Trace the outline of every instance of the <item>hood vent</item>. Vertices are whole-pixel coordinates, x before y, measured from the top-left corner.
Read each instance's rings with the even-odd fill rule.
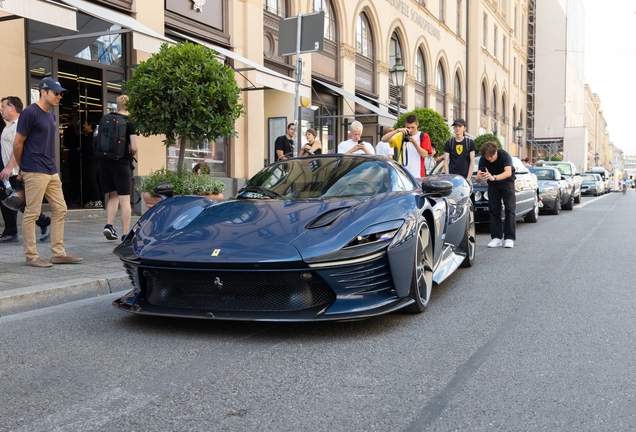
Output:
[[[344,213],[348,211],[349,207],[341,208],[331,210],[324,213],[320,215],[311,222],[307,224],[306,229],[312,229],[319,228],[330,225],[334,221]]]

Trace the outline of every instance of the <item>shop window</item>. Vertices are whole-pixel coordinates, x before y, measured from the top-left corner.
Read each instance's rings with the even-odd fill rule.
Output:
[[[78,12],[77,17],[77,33],[35,21],[30,21],[28,33],[31,47],[63,55],[82,59],[110,66],[123,67],[125,63],[125,51],[124,38],[121,33],[114,33],[123,30],[121,26],[111,24],[88,15]],[[60,38],[73,35],[76,39],[67,40],[45,41],[52,38]],[[76,38],[86,33],[86,38]],[[96,35],[96,34],[110,32],[111,34]]]
[[[210,174],[220,177],[227,177],[227,169],[228,165],[227,160],[227,146],[228,138],[222,137],[214,141],[205,140],[201,141],[187,141],[184,158],[184,168],[191,171],[196,164],[206,164],[210,169]],[[166,167],[170,170],[176,170],[178,165],[179,153],[179,142],[174,145],[167,148],[167,160]]]

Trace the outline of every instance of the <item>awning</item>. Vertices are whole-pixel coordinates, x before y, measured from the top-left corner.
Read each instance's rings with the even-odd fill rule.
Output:
[[[147,27],[131,17],[123,13],[94,4],[84,0],[61,0],[65,3],[89,15],[122,27],[132,30],[133,36],[133,48],[151,54],[157,52],[163,43],[167,43],[174,44],[174,41]]]
[[[76,9],[47,0],[0,0],[0,12],[4,12],[9,14],[55,26],[75,31],[77,31],[76,24]]]
[[[387,112],[357,96],[348,92],[341,88],[313,78],[312,81],[317,83],[350,100],[351,100],[378,115],[378,124],[385,126],[393,126],[397,119],[397,117]]]
[[[170,33],[179,37],[207,47],[215,51],[222,56],[227,57],[244,64],[255,70],[256,75],[255,80],[256,83],[265,87],[278,90],[292,94],[295,94],[295,80],[287,76],[283,75],[253,61],[237,54],[230,50],[173,31]],[[304,84],[299,85],[299,96],[311,98],[311,88]]]

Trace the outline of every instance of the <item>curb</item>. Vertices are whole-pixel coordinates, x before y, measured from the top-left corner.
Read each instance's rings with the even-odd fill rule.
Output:
[[[7,291],[0,293],[0,316],[11,315],[35,309],[58,305],[64,303],[110,294],[133,288],[127,273],[120,271],[98,279],[88,278],[80,278],[67,281],[21,288]]]

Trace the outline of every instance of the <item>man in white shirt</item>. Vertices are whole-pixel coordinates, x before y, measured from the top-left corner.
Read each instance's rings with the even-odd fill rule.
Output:
[[[377,155],[384,156],[392,159],[393,157],[393,150],[390,145],[389,142],[381,141],[376,145],[376,148],[375,150]],[[388,127],[384,127],[384,133],[386,134],[393,131],[394,129],[393,127],[387,126]]]
[[[362,134],[363,128],[362,124],[358,121],[353,121],[350,126],[350,137],[348,140],[341,142],[338,146],[338,153],[353,154],[363,154],[374,155],[375,151],[373,147],[370,143],[359,140]]]
[[[4,173],[14,190],[17,186],[19,168],[15,162],[13,151],[13,143],[15,136],[18,120],[23,108],[22,102],[20,98],[15,96],[8,96],[1,99],[0,113],[7,126],[2,131],[0,142],[1,148],[0,169]],[[0,204],[0,208],[5,224],[4,230],[0,238],[0,243],[18,241],[17,212],[6,207]],[[50,225],[51,221],[49,217],[41,213],[35,224],[41,229],[40,241],[43,242],[50,238]],[[0,200],[4,199],[9,195],[4,191],[0,191]],[[11,168],[7,167],[9,164]]]

